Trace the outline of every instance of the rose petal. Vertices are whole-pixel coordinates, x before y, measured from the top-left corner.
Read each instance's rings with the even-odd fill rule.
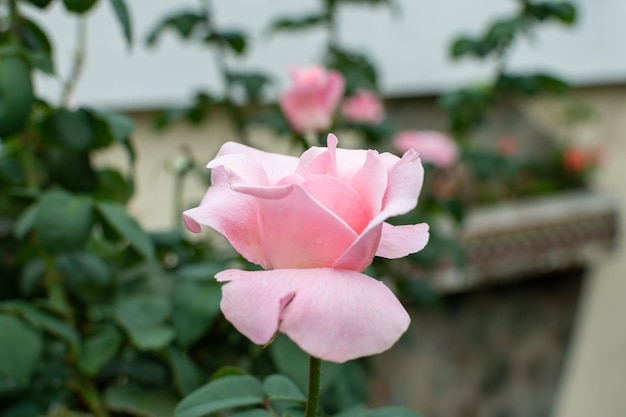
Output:
[[[303,176],[316,175],[330,175],[337,176],[337,164],[336,155],[338,140],[335,135],[329,134],[327,138],[327,147],[325,151],[319,154],[313,159],[308,162],[306,169],[302,174]]]
[[[228,175],[228,182],[232,185],[247,185],[252,184],[256,185],[267,186],[271,184],[265,171],[259,162],[248,155],[240,154],[230,154],[217,157],[208,164],[207,168],[213,169],[219,167],[223,168]],[[212,177],[212,184],[214,182]]]
[[[429,227],[426,223],[422,223],[414,225],[408,225],[394,226],[388,223],[383,223],[382,234],[378,248],[376,252],[376,256],[382,257],[390,259],[400,258],[419,251],[423,249],[429,240]]]
[[[257,199],[258,210],[259,238],[272,268],[301,268],[330,267],[339,254],[343,253],[358,236],[342,219],[320,204],[299,185],[294,184],[291,193],[284,198],[272,200]]]
[[[281,178],[294,172],[298,164],[298,158],[274,153],[264,152],[248,146],[233,142],[226,142],[220,149],[215,159],[219,158],[226,155],[246,155],[248,159],[254,161],[261,166],[267,177],[270,184],[277,182]],[[213,161],[209,165],[213,165]]]
[[[358,272],[328,268],[308,269],[281,269],[266,271],[251,271],[229,270],[221,272],[216,276],[220,282],[229,281],[223,286],[222,311],[227,319],[243,334],[259,345],[269,342],[277,330],[286,334],[306,352],[316,357],[333,362],[341,362],[382,352],[390,348],[408,328],[411,319],[398,300],[384,284]]]
[[[382,232],[382,222],[376,225],[370,222],[367,227],[344,253],[336,259],[332,266],[333,268],[342,269],[347,269],[357,271],[364,271],[372,262],[379,244]]]
[[[383,211],[380,213],[386,218],[394,216],[404,214],[416,207],[419,195],[422,187],[424,171],[418,154],[413,150],[408,150],[402,157],[389,173],[388,185],[386,194],[383,203]]]
[[[310,196],[345,222],[358,234],[366,227],[369,222],[370,218],[368,211],[362,199],[352,187],[343,181],[337,178],[325,175],[313,175],[307,177],[302,186]]]
[[[382,232],[382,224],[387,218],[408,212],[416,206],[423,179],[423,167],[415,151],[409,150],[390,170],[387,190],[383,202],[383,209],[377,216],[372,219],[368,225],[342,256],[337,259],[333,265],[334,268],[342,268],[363,271],[373,259],[380,241]]]
[[[360,168],[353,172],[348,182],[361,198],[368,210],[368,213],[371,219],[381,210],[383,200],[387,186],[387,173],[385,168],[380,160],[377,152],[371,150],[367,151],[365,163]]]
[[[210,227],[222,234],[241,255],[248,260],[265,268],[270,267],[260,242],[259,233],[257,226],[257,205],[253,198],[235,191],[231,190],[225,179],[228,175],[223,168],[215,168],[213,174],[217,181],[208,190],[200,205],[184,212],[183,216],[186,226],[193,232],[200,232],[199,224]]]
[[[345,87],[345,82],[343,76],[338,72],[331,69],[328,73],[328,80],[325,89],[325,94],[322,96],[326,107],[329,108],[335,109],[338,105],[343,95]]]

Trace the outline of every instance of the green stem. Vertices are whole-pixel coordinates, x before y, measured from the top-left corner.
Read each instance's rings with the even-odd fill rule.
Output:
[[[176,173],[174,180],[174,186],[173,207],[174,223],[175,227],[182,229],[184,226],[182,222],[182,218],[181,214],[183,211],[183,200],[184,174]]]
[[[76,42],[71,71],[63,86],[62,90],[61,105],[65,107],[70,107],[73,93],[83,72],[86,55],[87,33],[87,26],[86,19],[83,15],[77,18]]]
[[[317,412],[319,399],[320,389],[321,363],[321,359],[310,356],[309,369],[307,404],[306,406],[305,417],[317,417]]]
[[[19,33],[20,15],[18,7],[17,0],[8,0],[8,9],[9,13],[8,20],[9,18],[8,26],[9,24],[8,30],[11,42],[14,43],[20,43]]]
[[[218,70],[221,75],[224,86],[224,105],[226,113],[229,117],[239,141],[244,144],[249,144],[248,132],[246,131],[243,115],[241,109],[236,105],[233,99],[233,83],[230,74],[230,70],[226,60],[227,56],[227,52],[226,48],[223,44],[219,43],[214,47],[214,62]],[[214,23],[213,6],[211,0],[205,0],[203,4],[206,17],[206,24],[207,28],[210,32],[214,32]]]
[[[89,378],[81,376],[80,381],[74,380],[70,382],[70,388],[74,390],[82,399],[91,412],[96,417],[109,417],[109,414],[103,401],[98,391],[91,380]]]

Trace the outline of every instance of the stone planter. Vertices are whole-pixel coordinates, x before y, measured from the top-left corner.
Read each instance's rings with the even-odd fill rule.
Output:
[[[599,259],[614,247],[617,231],[617,212],[614,201],[607,196],[586,192],[578,192],[521,200],[472,210],[459,233],[459,240],[464,251],[467,263],[464,269],[452,266],[443,267],[430,278],[434,288],[443,293],[461,292],[491,283],[571,268],[583,267]]]

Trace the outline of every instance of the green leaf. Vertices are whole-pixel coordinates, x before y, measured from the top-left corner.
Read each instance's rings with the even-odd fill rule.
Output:
[[[4,314],[0,314],[0,329],[2,329],[2,337],[0,337],[0,396],[11,391],[25,387],[29,385],[32,374],[41,356],[43,349],[43,344],[41,335],[21,320],[13,316]]]
[[[543,21],[552,18],[568,25],[574,23],[576,20],[577,15],[576,8],[573,3],[567,2],[524,2],[524,13],[535,18],[540,21]]]
[[[306,397],[295,383],[287,377],[279,374],[269,375],[264,381],[263,386],[265,391],[270,401],[290,401],[302,403],[306,402]]]
[[[248,101],[260,101],[264,87],[272,82],[271,78],[264,73],[256,72],[237,73],[231,72],[227,74],[230,82],[241,87],[244,91]]]
[[[181,346],[186,347],[192,344],[205,334],[209,330],[220,310],[219,305],[221,297],[221,286],[214,281],[206,282],[194,282],[184,281],[175,286],[172,297],[174,307],[173,311],[172,322],[177,334],[177,341]]]
[[[127,384],[125,385],[108,387],[104,394],[104,401],[108,409],[120,413],[141,417],[171,417],[176,403],[176,397],[173,392],[162,390],[147,390],[135,384]]]
[[[213,261],[208,261],[204,262],[201,262],[185,264],[175,270],[175,275],[184,281],[215,282],[214,278],[217,273],[225,269],[226,269],[224,264]]]
[[[36,6],[37,7],[42,9],[47,7],[51,2],[53,0],[28,0],[28,2]]]
[[[31,205],[19,215],[14,225],[13,233],[16,238],[21,240],[28,234],[33,227],[36,221],[38,215],[39,207],[38,201]]]
[[[50,182],[71,191],[78,192],[90,193],[93,189],[95,185],[95,174],[91,164],[91,160],[88,151],[72,151],[65,149],[52,147],[48,147],[47,151],[46,160],[50,174]]]
[[[130,16],[128,8],[126,4],[125,0],[110,0],[110,3],[113,9],[115,15],[121,27],[124,37],[129,48],[132,47],[133,42],[132,25]]]
[[[76,151],[84,151],[90,148],[94,137],[94,125],[93,120],[88,111],[84,109],[70,110],[62,108],[48,117],[44,122],[43,126],[45,135],[48,142],[58,144],[66,149]]]
[[[289,32],[306,30],[318,26],[328,24],[330,16],[326,13],[316,13],[300,17],[282,17],[272,22],[268,30],[271,33],[282,31],[287,31]]]
[[[117,352],[123,340],[122,335],[114,326],[108,326],[101,329],[94,334],[86,338],[78,363],[81,370],[90,376],[95,376],[99,372],[100,368],[106,364]]]
[[[214,412],[233,409],[235,408],[253,405],[259,405],[263,403],[264,392],[262,384],[254,377],[247,375],[240,376],[229,376],[210,382],[192,393],[183,399],[176,408],[175,413],[176,417],[201,417]]]
[[[308,355],[303,351],[292,341],[286,335],[282,335],[269,346],[269,352],[273,362],[280,373],[285,375],[295,382],[300,388],[304,389],[307,387],[308,375]],[[342,365],[336,363],[322,362],[322,369],[321,382],[322,390],[329,386],[341,371]]]
[[[15,404],[11,404],[10,406],[3,410],[2,417],[21,417],[40,416],[46,413],[45,409],[33,401],[31,402],[22,402]],[[3,391],[0,386],[0,393]],[[0,377],[0,385],[2,384],[1,379]],[[80,417],[86,417],[85,415]]]
[[[103,259],[88,252],[75,252],[63,255],[57,258],[55,263],[57,269],[64,277],[68,287],[73,293],[88,302],[100,300],[108,296],[107,289],[111,286],[112,282],[111,270],[109,266]]]
[[[15,186],[20,186],[25,183],[25,175],[24,168],[21,163],[17,158],[6,156],[0,156],[0,183],[5,182],[3,183],[9,184]]]
[[[495,22],[491,25],[483,39],[478,44],[477,50],[479,56],[482,57],[496,50],[500,50],[509,46],[517,34],[525,25],[525,21],[521,18],[517,17],[513,17],[514,18],[500,20]]]
[[[97,114],[106,121],[109,130],[111,134],[118,143],[123,143],[129,139],[134,129],[134,123],[132,119],[125,115],[118,113],[103,111],[97,111]]]
[[[75,196],[62,190],[51,190],[41,196],[35,222],[35,231],[41,245],[48,251],[56,254],[80,249],[84,247],[89,238],[93,222],[93,212],[90,200],[84,197]]]
[[[141,228],[137,222],[130,216],[120,204],[108,202],[98,202],[96,206],[98,210],[108,224],[121,236],[128,241],[131,246],[139,253],[148,259],[155,259],[155,250],[153,241],[150,238]]]
[[[235,376],[248,375],[243,369],[233,366],[223,366],[216,371],[211,375],[210,380],[212,381],[229,376]]]
[[[117,303],[115,310],[115,315],[116,319],[127,332],[135,346],[141,350],[158,349],[166,346],[174,337],[174,331],[168,326],[161,324],[171,315],[171,305],[169,300],[164,295],[140,294],[125,299]]]
[[[80,14],[84,13],[88,11],[96,4],[97,0],[62,0],[67,10],[71,12]]]
[[[451,56],[456,59],[461,57],[464,55],[469,55],[476,54],[476,41],[471,38],[465,37],[460,37],[455,40],[452,45],[451,50]]]
[[[45,331],[64,340],[75,354],[80,353],[80,336],[76,329],[55,315],[26,303],[16,302],[7,305],[13,308],[21,314],[24,318],[35,326],[41,328]]]
[[[264,409],[251,409],[253,410],[248,410],[234,413],[229,415],[229,417],[275,417],[275,414],[273,414],[269,411]]]
[[[0,59],[0,137],[5,138],[11,136],[24,129],[30,119],[30,117],[34,102],[34,97],[33,84],[31,78],[31,70],[27,62],[19,56],[2,56]]]
[[[31,295],[35,292],[45,273],[45,262],[41,259],[34,259],[26,264],[22,269],[20,276],[20,290],[22,294],[27,295]]]
[[[206,16],[202,14],[190,11],[183,11],[170,15],[159,23],[155,27],[149,34],[147,38],[147,42],[148,46],[154,46],[163,32],[168,29],[178,33],[182,38],[186,39],[190,37],[197,25],[205,25],[207,20]]]
[[[224,32],[215,32],[211,33],[205,38],[205,42],[210,43],[216,43],[221,45],[228,46],[234,54],[240,55],[244,53],[246,49],[247,43],[246,37],[244,33],[236,31],[226,31]]]
[[[567,24],[571,24],[575,22],[577,18],[577,12],[576,8],[574,4],[569,2],[555,2],[557,3],[550,4],[552,13],[555,16],[562,22]]]
[[[199,387],[202,381],[202,374],[186,354],[173,347],[167,349],[168,357],[173,374],[175,383],[178,390],[182,395],[186,395]]]
[[[54,74],[54,60],[52,45],[46,33],[35,23],[31,20],[23,18],[17,28],[22,44],[29,51],[28,56],[32,65],[45,73],[52,75]]]
[[[367,88],[376,90],[378,78],[376,67],[369,57],[364,54],[353,52],[334,47],[329,50],[325,59],[326,65],[330,68],[334,69],[342,73],[346,81],[346,89],[348,93],[352,92],[360,88]]]
[[[185,110],[184,115],[185,117],[191,124],[198,125],[204,122],[211,108],[211,107],[215,105],[215,99],[206,93],[204,92],[198,92],[194,98],[193,104],[189,108]]]
[[[114,201],[121,204],[127,203],[132,196],[134,189],[133,183],[122,175],[120,172],[112,169],[104,169],[96,171],[96,180],[97,178],[96,188],[93,192],[94,199]]]

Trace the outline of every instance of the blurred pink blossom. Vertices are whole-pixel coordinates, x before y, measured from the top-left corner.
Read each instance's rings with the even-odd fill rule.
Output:
[[[374,151],[337,149],[337,138],[331,134],[328,138],[328,147],[312,147],[299,158],[263,152],[237,143],[227,142],[208,166],[212,171],[212,183],[199,206],[184,212],[185,223],[192,232],[200,232],[200,224],[209,226],[224,235],[237,251],[248,260],[263,267],[264,271],[225,270],[215,276],[223,283],[221,309],[227,319],[243,334],[256,344],[267,344],[277,332],[285,333],[306,352],[321,359],[339,362],[379,353],[391,347],[408,328],[411,319],[399,301],[383,283],[362,273],[376,256],[398,258],[421,250],[429,240],[428,227],[425,223],[396,226],[386,222],[387,218],[407,213],[416,206],[423,179],[423,167],[415,150],[409,150],[402,157]]]
[[[344,102],[341,110],[344,117],[349,121],[370,124],[378,124],[384,119],[385,113],[383,105],[380,98],[375,92],[368,90],[358,90],[354,95],[347,98]]]
[[[291,87],[280,95],[279,102],[281,108],[293,129],[300,133],[307,133],[324,131],[331,126],[334,114],[344,93],[345,83],[343,77],[338,71],[328,70],[320,66],[312,66],[304,68],[294,67],[290,68],[291,82]]]
[[[399,133],[394,139],[393,143],[396,149],[401,152],[405,152],[410,149],[415,149],[423,161],[431,163],[440,168],[447,168],[455,164],[459,158],[459,150],[455,141],[443,133],[436,131],[428,131],[408,130]]]

